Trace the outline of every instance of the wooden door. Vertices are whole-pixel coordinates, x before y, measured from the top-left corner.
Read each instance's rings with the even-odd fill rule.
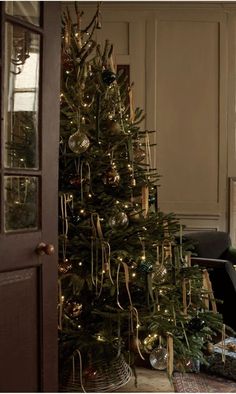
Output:
[[[58,199],[57,191],[59,120],[60,50],[60,2],[10,1],[1,3],[1,152],[0,175],[1,184],[0,247],[0,392],[58,392],[57,383],[57,203]]]

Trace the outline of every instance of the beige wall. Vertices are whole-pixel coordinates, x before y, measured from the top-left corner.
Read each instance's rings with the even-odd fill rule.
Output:
[[[106,37],[115,44],[115,61],[119,64],[130,64],[131,79],[135,84],[135,104],[145,109],[147,115],[145,127],[157,131],[154,136],[157,146],[153,153],[155,162],[162,177],[159,195],[160,208],[167,212],[175,212],[190,232],[203,229],[226,230],[231,224],[231,235],[236,238],[234,219],[228,217],[228,212],[236,213],[233,203],[236,199],[232,196],[229,204],[229,190],[235,191],[236,187],[229,188],[229,177],[236,177],[235,98],[235,47],[236,3],[197,3],[122,2],[118,3],[103,2],[102,9],[103,28],[97,37],[102,43]],[[81,3],[85,14],[85,18],[89,19],[96,7],[96,3]]]

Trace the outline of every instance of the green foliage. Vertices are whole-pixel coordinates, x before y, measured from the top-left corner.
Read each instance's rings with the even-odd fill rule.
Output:
[[[59,281],[64,299],[60,303],[60,330],[61,358],[69,357],[78,348],[85,355],[90,353],[99,358],[101,351],[112,354],[121,350],[127,357],[138,350],[130,347],[131,336],[137,336],[136,325],[139,333],[141,351],[147,356],[158,343],[155,339],[161,337],[165,347],[168,333],[173,336],[175,364],[185,366],[187,361],[194,359],[204,360],[202,351],[204,343],[222,329],[221,317],[206,309],[203,300],[208,294],[202,289],[202,271],[197,267],[190,267],[185,257],[184,247],[175,241],[180,228],[179,222],[174,214],[151,209],[151,200],[156,205],[156,185],[159,180],[159,174],[142,155],[144,150],[147,159],[147,131],[140,128],[144,118],[143,110],[137,108],[132,119],[129,97],[130,87],[123,72],[119,73],[110,84],[106,81],[115,77],[112,62],[112,46],[107,40],[103,49],[93,41],[85,40],[85,31],[68,28],[68,14],[64,21],[64,36],[70,34],[70,45],[63,44],[62,55],[62,84],[60,156],[60,187],[59,254]],[[89,138],[89,146],[78,154],[72,151],[68,144],[69,137],[77,131]],[[185,313],[183,289],[186,284],[187,309]],[[153,340],[151,346],[145,347],[145,340],[150,336]],[[144,195],[145,188],[149,189],[149,202]],[[77,315],[73,310],[73,306],[81,307]],[[194,322],[202,325],[198,331],[194,327]],[[90,41],[90,50],[85,52]],[[150,206],[145,212],[145,203]],[[78,33],[81,42],[78,46]],[[99,351],[94,352],[95,345]]]

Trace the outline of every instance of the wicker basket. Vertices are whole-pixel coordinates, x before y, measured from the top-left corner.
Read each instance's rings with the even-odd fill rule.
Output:
[[[122,355],[115,358],[110,361],[103,359],[93,363],[93,365],[83,371],[82,376],[82,383],[80,377],[80,367],[79,363],[75,363],[75,372],[73,375],[72,368],[64,374],[62,378],[62,384],[59,392],[111,392],[116,390],[125,385],[130,379],[132,375],[132,371],[129,365],[125,361]]]

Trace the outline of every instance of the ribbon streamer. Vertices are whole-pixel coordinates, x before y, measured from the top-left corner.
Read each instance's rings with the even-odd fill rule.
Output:
[[[183,307],[183,313],[186,317],[187,313],[187,296],[186,283],[186,279],[183,279],[182,290]]]
[[[172,376],[173,372],[174,359],[173,342],[173,338],[172,334],[168,333],[167,338],[167,371],[169,378]]]
[[[145,359],[142,354],[139,345],[139,327],[140,323],[139,321],[138,312],[136,308],[131,305],[130,310],[131,327],[131,331],[133,334],[133,313],[134,313],[136,320],[136,343],[138,352],[141,358],[141,359],[145,360]]]
[[[151,167],[152,169],[152,159],[151,154],[150,141],[148,132],[146,130],[145,139],[145,145],[146,155],[146,159],[148,166],[148,171],[149,171]]]
[[[87,392],[86,391],[83,385],[82,367],[82,357],[80,352],[77,348],[75,352],[78,354],[79,358],[79,372],[80,384],[83,392]],[[73,384],[75,380],[75,354],[73,354],[72,359],[72,372]]]
[[[204,301],[204,302],[206,309],[209,309],[209,305],[211,302],[212,311],[215,313],[217,313],[217,308],[214,296],[211,282],[208,271],[205,268],[203,271],[203,288],[207,294],[205,294]]]
[[[130,122],[133,123],[135,118],[134,104],[133,93],[132,88],[133,87],[129,86],[128,91],[129,98],[130,114]]]
[[[145,219],[147,216],[148,211],[149,207],[149,189],[147,185],[143,185],[145,186],[142,186],[142,199],[141,197],[142,203],[142,205],[143,215]]]

